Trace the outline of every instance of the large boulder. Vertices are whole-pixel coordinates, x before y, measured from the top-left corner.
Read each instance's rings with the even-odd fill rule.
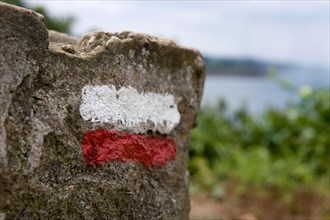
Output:
[[[0,132],[0,219],[187,219],[189,210],[188,180],[189,176],[187,169],[189,139],[191,130],[194,126],[202,95],[204,79],[204,62],[200,53],[193,49],[182,47],[169,40],[161,39],[145,34],[129,32],[114,33],[104,32],[95,32],[84,35],[80,40],[61,33],[47,30],[43,23],[43,16],[32,11],[0,2],[0,72],[1,76],[0,105],[1,109]]]

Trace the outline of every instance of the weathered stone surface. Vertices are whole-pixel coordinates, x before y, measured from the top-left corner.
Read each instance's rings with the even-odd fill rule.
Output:
[[[188,179],[187,165],[188,159],[188,144],[190,132],[194,125],[202,94],[204,78],[204,63],[199,51],[178,46],[172,41],[164,40],[144,34],[129,32],[116,33],[98,32],[86,34],[79,40],[69,36],[47,30],[43,23],[43,17],[34,12],[0,2],[0,71],[1,77],[0,100],[1,114],[0,127],[1,131],[0,154],[0,218],[13,219],[32,219],[36,218],[53,219],[187,219],[189,210]],[[117,89],[123,87],[132,87],[141,93],[155,92],[161,94],[173,94],[181,116],[180,123],[167,135],[176,142],[176,159],[167,162],[165,166],[149,170],[140,163],[132,162],[110,161],[99,167],[86,167],[81,148],[81,142],[86,131],[98,128],[113,129],[117,126],[123,131],[140,132],[138,128],[130,129],[109,123],[93,123],[82,120],[79,111],[82,88],[86,85],[114,85]]]

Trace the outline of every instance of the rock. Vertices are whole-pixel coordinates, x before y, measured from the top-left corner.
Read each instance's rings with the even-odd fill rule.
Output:
[[[0,129],[1,133],[0,152],[0,217],[7,219],[139,219],[187,219],[189,210],[188,179],[187,165],[189,137],[194,124],[201,100],[205,75],[203,58],[198,51],[180,46],[169,40],[160,39],[146,34],[127,32],[118,33],[96,32],[87,34],[79,40],[64,34],[46,30],[43,21],[43,16],[32,11],[0,2],[0,59],[1,87],[0,100],[1,112]],[[166,160],[162,166],[147,167],[138,159],[110,158],[94,166],[86,165],[86,156],[83,152],[82,145],[88,131],[95,132],[101,129],[107,130],[109,134],[114,130],[123,137],[128,133],[139,137],[144,135],[154,142],[156,137],[166,141],[171,139],[176,146],[175,159]],[[98,97],[97,103],[106,104],[103,108],[91,104],[91,110],[85,114],[119,107],[118,111],[108,111],[107,117],[90,119],[84,116],[83,100],[89,100],[84,92],[88,88],[92,88],[88,97]],[[103,88],[112,92],[115,102],[109,104],[97,88]],[[175,108],[179,115],[173,120]],[[131,112],[136,111],[143,115],[135,115]],[[171,106],[161,106],[172,102]],[[121,119],[115,117],[117,112]],[[152,112],[152,108],[160,110]]]

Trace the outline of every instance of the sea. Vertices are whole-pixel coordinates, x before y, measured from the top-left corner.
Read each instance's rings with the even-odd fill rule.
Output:
[[[313,90],[320,88],[330,88],[330,74],[329,69],[324,68],[292,67],[289,68],[283,68],[272,74],[265,74],[261,76],[250,76],[223,74],[207,74],[204,87],[204,91],[202,101],[202,106],[216,106],[220,99],[222,99],[226,101],[228,111],[235,111],[244,105],[250,113],[260,113],[271,107],[279,109],[284,108],[289,103],[299,101],[299,90],[302,88],[309,88]]]

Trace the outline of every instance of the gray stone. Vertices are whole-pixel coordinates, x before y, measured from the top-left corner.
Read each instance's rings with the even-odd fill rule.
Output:
[[[0,3],[0,72],[1,76],[0,101],[1,112],[0,129],[0,218],[11,219],[177,219],[187,219],[189,210],[188,179],[187,165],[188,161],[188,144],[191,130],[194,126],[201,99],[205,74],[203,58],[198,51],[180,46],[169,40],[160,39],[146,34],[127,32],[116,33],[96,32],[84,35],[80,40],[61,33],[47,30],[43,23],[43,16],[29,10],[2,3]],[[182,120],[168,136],[175,141],[177,150],[176,159],[167,162],[165,166],[148,170],[141,163],[131,162],[112,161],[98,167],[85,167],[81,144],[85,131],[102,127],[110,130],[114,128],[114,124],[108,123],[98,125],[82,120],[79,111],[82,88],[86,85],[114,85],[119,88],[123,86],[132,86],[140,92],[156,92],[162,94],[169,93],[174,95]]]

